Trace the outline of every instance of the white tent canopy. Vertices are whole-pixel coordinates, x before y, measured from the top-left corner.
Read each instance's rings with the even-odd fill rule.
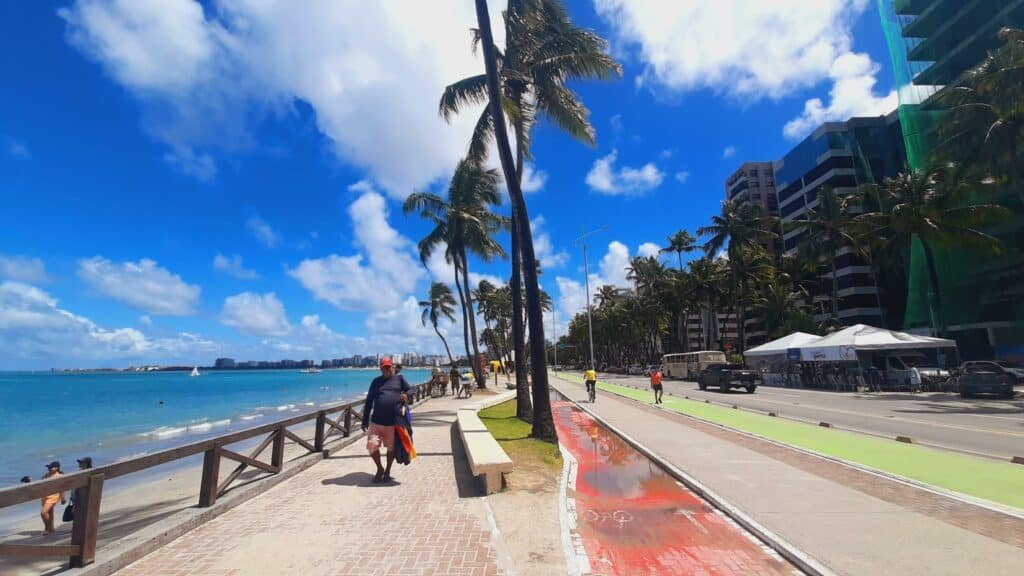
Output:
[[[821,337],[802,332],[796,332],[791,334],[750,349],[745,352],[744,356],[769,356],[782,354],[786,354],[788,350],[792,349],[801,348],[809,344],[819,341]]]
[[[857,324],[843,329],[811,343],[800,346],[803,361],[857,361],[857,351],[875,351],[940,348],[956,347],[955,341],[947,339],[914,335],[861,324]]]

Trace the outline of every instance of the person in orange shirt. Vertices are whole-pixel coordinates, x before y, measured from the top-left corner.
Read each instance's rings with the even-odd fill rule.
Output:
[[[44,524],[44,534],[51,534],[55,531],[54,524],[54,509],[58,502],[62,504],[66,504],[66,499],[63,492],[56,493],[47,495],[41,498],[41,517]],[[54,461],[46,466],[48,472],[41,478],[41,481],[63,475],[59,461]]]
[[[655,399],[655,403],[658,404],[662,403],[663,386],[662,385],[662,376],[660,369],[656,369],[651,372],[650,378],[651,386],[654,392]]]

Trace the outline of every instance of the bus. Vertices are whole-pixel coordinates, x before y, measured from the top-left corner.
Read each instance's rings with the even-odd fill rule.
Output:
[[[719,351],[699,351],[697,352],[670,354],[664,355],[661,360],[663,372],[666,377],[693,380],[697,378],[703,369],[711,365],[728,363],[724,353]]]

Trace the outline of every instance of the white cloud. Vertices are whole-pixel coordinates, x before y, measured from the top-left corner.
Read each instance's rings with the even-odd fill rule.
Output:
[[[548,175],[545,171],[536,169],[532,163],[526,162],[523,167],[522,190],[525,194],[537,192],[543,189],[547,181]]]
[[[446,244],[441,244],[432,254],[425,265],[432,278],[437,281],[453,286],[454,284],[454,268],[451,263],[446,262],[444,254],[446,248]],[[507,281],[491,274],[483,274],[475,272],[471,269],[469,275],[469,284],[473,287],[477,286],[481,280],[486,280],[495,286],[505,284]]]
[[[544,230],[545,219],[541,214],[530,221],[533,238],[535,256],[540,263],[542,269],[551,269],[558,268],[566,264],[570,257],[568,253],[564,250],[555,250],[550,234]]]
[[[146,315],[141,315],[139,318],[139,324],[148,327],[152,326],[152,320],[150,316]]]
[[[665,160],[669,159],[673,156],[676,151],[675,149],[663,149],[659,154],[659,159]]]
[[[722,154],[722,159],[726,159],[734,157],[736,153],[736,148],[732,145],[725,147]]]
[[[66,23],[69,43],[102,66],[113,79],[141,101],[144,129],[173,150],[189,149],[198,159],[211,150],[255,147],[250,128],[269,116],[284,117],[293,114],[296,100],[313,108],[318,129],[331,140],[336,156],[362,169],[396,198],[448,174],[464,149],[480,110],[469,110],[448,127],[437,113],[437,102],[446,84],[483,71],[481,60],[470,52],[468,29],[477,26],[473,4],[458,0],[436,0],[429,2],[366,2],[362,0],[323,0],[304,3],[300,11],[288,0],[223,0],[201,4],[193,0],[79,0],[58,12]],[[504,44],[500,10],[491,9],[497,44]]]
[[[222,324],[232,327],[244,334],[258,336],[284,336],[290,333],[292,329],[286,315],[284,306],[273,291],[262,295],[250,292],[244,292],[225,299],[219,319]]]
[[[593,191],[605,195],[638,195],[657,187],[663,182],[664,174],[652,163],[648,163],[639,168],[629,167],[616,168],[617,150],[613,150],[608,155],[596,160],[586,177],[586,183]]]
[[[330,255],[317,259],[305,259],[287,273],[297,280],[318,300],[325,301],[343,310],[371,312],[387,310],[398,306],[406,295],[412,293],[418,280],[425,274],[413,254],[413,243],[389,225],[387,204],[383,196],[373,191],[366,191],[347,210],[352,221],[356,246],[361,252],[348,256]]]
[[[630,255],[628,247],[624,244],[618,241],[612,241],[608,246],[607,252],[600,262],[600,271],[602,284],[611,284],[616,286],[625,287],[631,285],[626,278],[626,269],[629,265],[630,261]]]
[[[265,220],[257,216],[252,216],[247,221],[246,225],[251,234],[261,243],[268,247],[273,248],[281,241],[281,235]]]
[[[660,246],[654,243],[650,242],[645,242],[638,247],[637,255],[643,257],[658,257],[660,254]]]
[[[213,261],[213,269],[224,272],[242,280],[253,280],[259,277],[257,273],[253,270],[245,268],[241,256],[236,254],[229,257],[225,256],[221,253],[217,253]]]
[[[614,133],[619,134],[624,130],[624,126],[621,114],[615,114],[609,118],[609,123],[611,126]]]
[[[833,84],[829,97],[829,103],[826,107],[820,98],[807,100],[801,115],[786,123],[782,131],[786,137],[794,140],[802,138],[824,122],[845,120],[854,116],[875,116],[887,114],[896,108],[898,101],[897,91],[893,90],[886,95],[876,96],[874,92],[876,81],[875,76],[880,68],[866,53],[847,53],[836,59],[829,71]]]
[[[676,172],[674,176],[677,181],[685,184],[688,180],[691,175],[689,171],[682,171]]]
[[[627,280],[627,269],[630,264],[630,251],[626,245],[616,240],[609,243],[606,252],[597,265],[597,272],[591,272],[589,277],[591,302],[594,302],[596,292],[602,285],[611,285],[621,288],[630,288],[633,284]],[[582,281],[561,276],[557,276],[559,316],[564,317],[566,322],[575,314],[585,310],[586,302],[586,287]],[[646,243],[637,250],[641,256],[657,245]]]
[[[184,173],[192,176],[201,181],[206,182],[213,180],[217,172],[216,166],[212,157],[207,153],[196,153],[192,148],[185,146],[177,146],[171,151],[163,155],[163,160],[167,163],[178,168]]]
[[[45,269],[45,264],[41,259],[11,255],[0,254],[0,279],[6,279],[30,283],[42,283],[48,281],[48,276]]]
[[[4,349],[3,367],[8,368],[24,367],[41,368],[53,366],[90,365],[115,359],[119,361],[160,358],[171,360],[193,358],[195,354],[208,354],[217,349],[216,343],[197,335],[184,333],[154,339],[133,328],[103,328],[88,319],[59,307],[56,299],[39,288],[19,282],[7,281],[0,284],[0,348]]]
[[[15,140],[10,140],[8,143],[8,152],[12,157],[22,159],[27,159],[31,158],[31,153],[28,148],[23,142]]]
[[[114,263],[100,255],[89,259],[83,259],[78,262],[78,276],[95,290],[102,294],[154,315],[183,316],[192,314],[200,294],[200,286],[185,283],[180,277],[161,267],[154,260],[142,259],[137,262]]]
[[[636,83],[674,92],[685,92],[705,88],[739,97],[761,97],[780,98],[825,79],[833,60],[850,50],[852,43],[851,27],[867,5],[867,0],[722,0],[715,2],[655,2],[648,0],[594,0],[596,11],[613,30],[613,40],[627,49],[635,49],[644,68]]]

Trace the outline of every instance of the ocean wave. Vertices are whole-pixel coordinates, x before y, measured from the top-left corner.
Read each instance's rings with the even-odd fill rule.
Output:
[[[281,411],[286,411],[295,408],[295,404],[288,404],[286,405],[280,405],[276,407],[276,410],[280,412]]]
[[[245,421],[257,419],[263,417],[263,413],[256,413],[252,414],[244,414],[238,417],[239,419]]]
[[[179,427],[162,426],[150,431],[139,434],[140,436],[156,438],[168,438],[184,434],[188,431],[188,427],[183,426]]]
[[[144,452],[140,452],[132,454],[119,457],[115,459],[115,462],[122,462],[128,460],[145,456],[150,453],[146,451],[142,451]]]
[[[202,422],[198,424],[187,426],[187,433],[199,433],[211,430],[215,427],[223,427],[231,424],[231,419],[223,419],[212,422]]]

